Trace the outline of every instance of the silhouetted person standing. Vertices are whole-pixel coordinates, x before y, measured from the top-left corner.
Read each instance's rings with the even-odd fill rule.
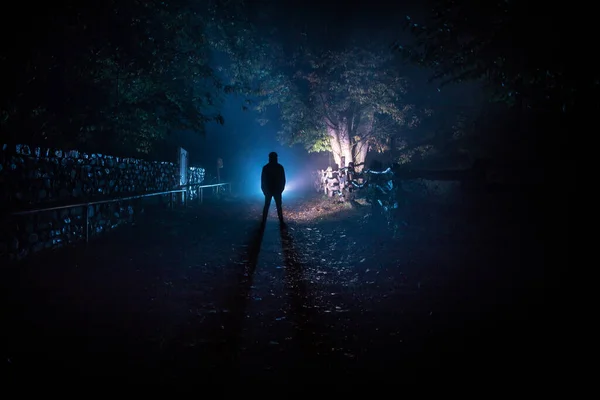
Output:
[[[263,224],[266,223],[268,212],[272,198],[274,198],[280,223],[283,224],[282,201],[282,192],[284,191],[286,182],[285,172],[283,166],[278,163],[278,154],[272,151],[269,155],[269,163],[263,166],[261,177],[261,188],[265,198],[265,202],[263,210],[263,216],[262,220]]]

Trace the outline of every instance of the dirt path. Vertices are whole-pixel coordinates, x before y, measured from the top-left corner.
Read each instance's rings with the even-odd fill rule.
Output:
[[[497,364],[517,355],[532,358],[535,310],[542,305],[541,247],[528,244],[534,233],[523,229],[520,224],[484,210],[431,205],[416,206],[405,216],[397,239],[393,240],[362,211],[325,203],[313,197],[287,202],[288,228],[282,231],[273,217],[262,232],[259,226],[260,205],[240,200],[161,215],[94,241],[86,250],[67,249],[2,273],[4,303],[9,305],[2,318],[7,369],[18,378],[49,371],[93,378],[103,376],[180,381],[190,379],[221,379],[225,372],[260,378],[284,379],[376,376],[391,369],[449,368],[460,358],[463,368]]]

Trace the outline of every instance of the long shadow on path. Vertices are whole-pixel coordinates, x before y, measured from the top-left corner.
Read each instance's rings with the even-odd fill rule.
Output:
[[[295,244],[294,238],[287,227],[282,227],[280,231],[284,261],[286,269],[285,282],[285,288],[289,301],[289,311],[294,327],[294,337],[299,355],[288,370],[291,374],[290,378],[301,378],[307,374],[317,378],[320,372],[331,371],[337,366],[335,348],[323,326],[319,321],[318,309],[307,285],[306,273],[307,265],[304,264]]]
[[[241,253],[236,264],[236,285],[231,293],[227,294],[222,324],[218,329],[215,339],[220,343],[222,367],[238,367],[241,348],[243,326],[253,284],[256,268],[264,234],[264,227],[260,225],[252,229],[246,248],[239,253]]]
[[[192,374],[207,380],[220,379],[225,375],[232,378],[275,379],[279,382],[294,381],[308,377],[317,378],[324,372],[333,372],[338,365],[335,351],[330,338],[319,321],[318,308],[307,285],[306,268],[295,244],[294,238],[288,229],[282,228],[280,232],[285,269],[284,288],[287,304],[282,304],[293,329],[288,349],[280,353],[267,354],[255,361],[261,364],[249,365],[244,357],[243,346],[249,343],[244,335],[246,325],[255,323],[247,317],[252,293],[257,265],[265,231],[258,225],[251,230],[248,238],[241,251],[233,255],[232,259],[235,276],[234,286],[227,285],[223,307],[220,314],[211,325],[207,347],[187,351],[179,360],[175,370],[178,379],[185,379]],[[196,335],[206,336],[199,325]],[[266,363],[273,367],[268,373],[264,368]],[[275,359],[271,358],[275,354]]]
[[[264,229],[258,224],[250,230],[247,241],[241,245],[241,249],[230,258],[233,264],[229,266],[234,275],[233,284],[224,286],[224,298],[212,321],[208,326],[200,324],[192,328],[192,334],[198,338],[207,338],[205,345],[194,348],[187,348],[172,360],[175,364],[167,365],[169,380],[186,380],[192,376],[198,381],[223,380],[223,376],[229,376],[239,370],[243,328],[256,268],[264,234]]]

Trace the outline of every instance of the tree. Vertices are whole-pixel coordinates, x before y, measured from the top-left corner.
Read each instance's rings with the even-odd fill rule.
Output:
[[[61,9],[52,4],[37,17],[24,13],[22,24],[28,31],[28,41],[7,43],[7,51],[0,59],[0,64],[6,72],[2,77],[3,98],[0,104],[0,131],[3,139],[23,141],[33,144],[41,142],[59,146],[87,146],[96,149],[115,144],[124,145],[139,153],[148,153],[157,141],[173,129],[191,129],[202,134],[206,122],[212,120],[222,121],[217,108],[223,86],[209,65],[210,46],[204,32],[207,14],[193,8],[186,2],[170,2],[127,0],[103,2],[90,6],[67,0]]]
[[[591,93],[597,91],[599,86],[597,61],[589,60],[574,66],[573,60],[577,59],[580,52],[571,42],[581,40],[582,33],[570,22],[567,10],[557,5],[540,8],[526,2],[507,0],[484,2],[472,0],[430,0],[430,11],[421,21],[407,16],[404,24],[414,35],[415,43],[396,42],[393,47],[398,50],[409,60],[433,71],[432,79],[444,84],[477,79],[488,84],[494,99],[525,108],[568,111],[592,98]],[[578,26],[590,26],[581,20]]]
[[[468,107],[446,105],[435,110],[435,118],[427,118],[434,113],[429,109],[424,109],[417,125],[409,130],[403,130],[396,135],[392,136],[391,146],[392,158],[398,165],[408,165],[412,168],[417,167],[423,167],[443,169],[448,168],[460,168],[471,163],[473,156],[472,142],[474,138],[473,124],[470,117],[475,111]]]
[[[382,151],[388,149],[390,136],[400,129],[414,127],[419,122],[414,107],[404,101],[408,82],[399,74],[392,55],[387,52],[370,51],[356,47],[340,51],[326,51],[322,53],[308,53],[296,63],[295,69],[290,68],[265,80],[261,88],[263,97],[255,109],[264,113],[272,104],[279,107],[281,128],[278,135],[281,141],[290,144],[303,144],[309,152],[331,151],[336,163],[341,166],[343,156],[347,165],[350,161],[362,166],[369,150]],[[263,118],[263,124],[268,120]]]

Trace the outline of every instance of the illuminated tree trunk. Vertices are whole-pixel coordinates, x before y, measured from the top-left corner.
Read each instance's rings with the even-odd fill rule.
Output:
[[[353,148],[354,160],[356,166],[355,169],[357,172],[361,172],[364,167],[364,164],[368,150],[369,146],[368,141],[364,140],[356,142]]]
[[[354,143],[353,144],[347,130],[334,129],[333,127],[328,127],[328,133],[330,140],[330,144],[334,161],[340,168],[347,167],[350,162],[354,163],[357,172],[360,172],[363,168],[369,146],[368,141],[364,140]],[[344,157],[344,165],[342,165],[342,157]]]
[[[329,138],[331,150],[334,158],[334,162],[339,165],[341,161],[341,147],[337,130],[333,126],[328,125],[327,130]]]
[[[352,151],[356,172],[360,172],[365,168],[364,164],[369,148],[369,140],[366,138],[372,133],[373,127],[374,116],[371,114],[359,119],[359,122],[362,118],[362,123],[358,122],[355,124],[355,119],[352,120],[352,124],[350,127],[353,133],[351,136],[362,138],[352,143]]]
[[[340,160],[336,162],[340,168],[347,167],[349,163],[355,161],[353,156],[352,149],[351,138],[348,129],[343,129],[338,131],[339,142],[340,146]],[[344,158],[342,163],[341,157]]]
[[[356,163],[352,149],[352,145],[350,137],[347,130],[343,129],[337,129],[331,126],[328,126],[328,133],[330,140],[330,144],[335,163],[339,168],[346,167],[351,161]],[[344,159],[344,165],[342,165],[342,156]]]

